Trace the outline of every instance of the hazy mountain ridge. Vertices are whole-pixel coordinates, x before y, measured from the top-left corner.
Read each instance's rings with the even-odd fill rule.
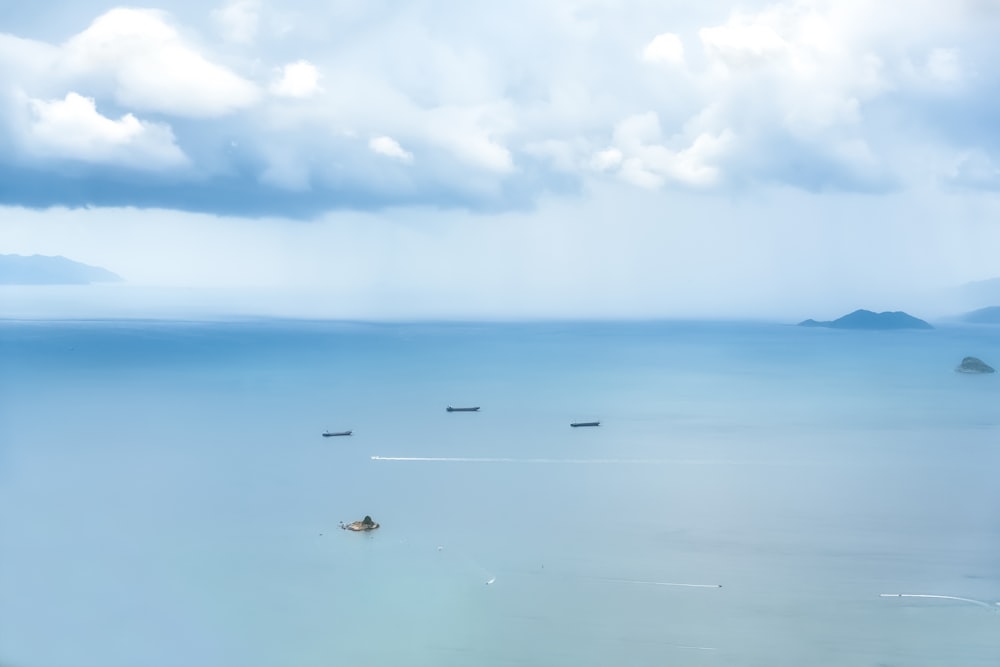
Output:
[[[964,322],[980,324],[1000,324],[1000,306],[991,306],[965,313],[959,318]]]
[[[76,285],[96,283],[122,282],[124,278],[106,269],[77,262],[61,256],[49,256],[37,255],[27,256],[12,254],[8,255],[0,255],[0,284],[13,285]]]

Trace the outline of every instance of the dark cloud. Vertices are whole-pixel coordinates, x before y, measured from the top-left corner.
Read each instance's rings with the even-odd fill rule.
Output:
[[[42,209],[53,207],[118,207],[159,208],[255,218],[272,216],[309,219],[331,210],[381,210],[407,206],[469,210],[487,213],[531,209],[542,192],[570,193],[579,191],[579,178],[569,174],[550,173],[542,163],[527,157],[519,172],[501,180],[489,175],[480,185],[468,180],[451,187],[437,179],[406,175],[393,179],[389,173],[399,174],[405,169],[390,165],[381,179],[371,177],[367,182],[357,174],[346,174],[342,179],[315,185],[304,191],[295,191],[261,183],[261,164],[231,165],[225,172],[202,177],[149,174],[127,169],[79,164],[32,166],[0,163],[0,204]]]

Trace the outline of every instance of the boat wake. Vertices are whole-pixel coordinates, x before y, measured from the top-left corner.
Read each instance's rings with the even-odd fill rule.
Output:
[[[405,462],[479,463],[551,464],[592,464],[653,465],[752,465],[753,462],[732,460],[694,459],[612,459],[538,458],[478,457],[419,457],[385,456],[374,455],[369,458],[374,461]]]
[[[955,596],[928,594],[916,594],[894,593],[882,593],[879,597],[888,598],[912,598],[935,599],[958,601],[972,604],[993,610],[1000,610],[1000,602],[992,604],[979,600]]]
[[[723,588],[721,584],[686,583],[625,579],[598,577],[591,577],[594,579],[607,582],[640,585],[660,586],[671,587],[700,588],[707,588],[716,589]]]

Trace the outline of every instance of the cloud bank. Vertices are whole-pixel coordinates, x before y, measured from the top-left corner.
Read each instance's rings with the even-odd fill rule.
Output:
[[[67,17],[91,16],[74,27],[54,23],[48,35],[15,26],[0,36],[0,147],[0,171],[25,186],[3,190],[2,203],[31,206],[132,205],[227,213],[312,217],[336,208],[376,209],[416,204],[490,211],[523,209],[552,194],[572,193],[607,180],[643,188],[730,193],[763,184],[813,191],[883,193],[927,182],[989,184],[989,170],[951,167],[971,154],[981,163],[997,163],[1000,139],[986,128],[998,107],[995,34],[1000,18],[974,3],[870,3],[803,0],[731,7],[718,1],[685,10],[648,3],[623,11],[608,3],[514,2],[498,7],[442,8],[431,3],[342,5],[296,0],[277,6],[257,0],[232,0],[215,7],[180,2],[169,10],[120,8],[105,11],[99,2],[75,3]]]

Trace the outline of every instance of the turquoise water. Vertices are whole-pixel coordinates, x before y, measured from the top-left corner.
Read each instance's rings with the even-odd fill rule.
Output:
[[[1000,658],[1000,378],[951,372],[966,354],[1000,363],[1000,331],[989,327],[942,328],[925,332],[847,332],[764,324],[708,323],[389,325],[276,321],[210,322],[0,322],[0,666],[13,667],[428,665],[997,666]],[[336,528],[369,513],[383,526],[372,534],[353,534]],[[482,405],[480,413],[445,413],[448,405]],[[571,429],[570,421],[602,420],[598,429]],[[326,429],[355,431],[351,438],[321,438]],[[882,593],[954,596],[972,600],[886,596]]]

